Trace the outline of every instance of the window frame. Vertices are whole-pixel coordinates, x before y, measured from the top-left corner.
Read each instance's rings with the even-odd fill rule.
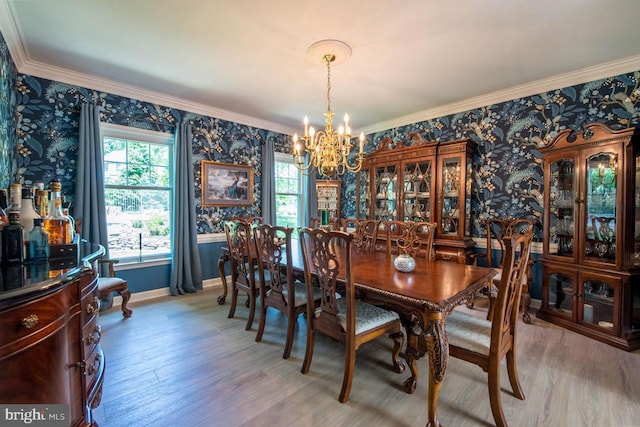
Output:
[[[298,221],[295,227],[302,227],[305,221],[306,211],[309,209],[304,195],[307,184],[307,178],[302,171],[296,169],[298,174],[299,189],[298,193],[282,193],[277,191],[277,184],[274,196],[285,195],[289,196],[294,195],[298,197],[298,213],[297,217]],[[294,159],[291,154],[275,152],[274,159],[274,170],[277,170],[275,163],[285,163],[295,165]],[[278,213],[276,209],[276,217],[274,222],[277,224],[278,217]],[[295,232],[294,234],[297,239],[297,235]]]
[[[169,186],[129,185],[110,185],[104,182],[103,185],[105,192],[109,189],[156,190],[167,191],[169,200],[169,242],[170,246],[169,251],[143,255],[123,256],[117,256],[120,261],[126,263],[138,262],[139,263],[151,262],[171,258],[174,246],[173,237],[173,232],[175,225],[174,217],[175,209],[174,201],[175,191],[175,169],[174,165],[175,157],[175,136],[173,133],[157,131],[101,122],[100,131],[100,135],[103,152],[103,173],[105,172],[106,160],[104,157],[104,150],[105,138],[121,139],[125,140],[138,142],[151,145],[156,145],[167,146],[169,149],[169,163],[168,167],[169,175]]]

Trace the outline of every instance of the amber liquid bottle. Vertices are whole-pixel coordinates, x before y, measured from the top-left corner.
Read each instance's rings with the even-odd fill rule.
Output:
[[[68,217],[63,215],[61,193],[61,183],[57,181],[50,182],[51,196],[49,203],[49,213],[46,217],[43,224],[45,230],[49,235],[49,245],[63,245],[72,243],[72,234],[71,223]]]

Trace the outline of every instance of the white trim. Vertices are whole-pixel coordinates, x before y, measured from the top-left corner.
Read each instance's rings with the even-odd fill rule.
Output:
[[[197,243],[199,244],[214,243],[226,242],[226,236],[224,232],[220,232],[222,233],[216,233],[198,234],[197,237]]]
[[[531,242],[531,253],[538,254],[543,254],[543,242]],[[473,237],[476,247],[479,248],[486,249],[487,245],[486,244],[486,237]],[[496,250],[500,249],[498,242],[492,242],[492,249]]]
[[[157,131],[147,129],[137,128],[130,126],[125,126],[111,123],[101,122],[100,125],[102,137],[106,136],[131,140],[140,140],[141,136],[144,136],[144,142],[170,145],[174,143],[175,137],[174,133]]]
[[[147,291],[131,293],[131,297],[128,303],[134,303],[148,301],[159,298],[169,296],[171,295],[169,287],[162,288]],[[203,289],[214,289],[218,288],[222,289],[222,283],[220,278],[215,278],[211,279],[203,280]],[[120,310],[122,299],[119,295],[114,295],[112,307],[107,310]],[[228,282],[231,277],[227,277]]]

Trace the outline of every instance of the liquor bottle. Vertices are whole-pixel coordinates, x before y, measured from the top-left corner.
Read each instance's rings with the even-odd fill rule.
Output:
[[[6,209],[8,206],[7,192],[6,189],[0,189],[0,231],[4,225],[8,225],[9,224],[8,217],[6,213]]]
[[[34,210],[33,193],[31,187],[24,187],[22,190],[22,194],[20,216],[20,222],[23,227],[23,234],[24,256],[25,259],[29,259],[29,244],[30,232],[33,227],[34,219],[39,219],[42,217]]]
[[[33,227],[29,234],[29,260],[40,261],[48,259],[50,254],[49,239],[48,233],[42,228],[42,224],[43,220],[40,218],[33,218]]]
[[[9,211],[9,225],[5,226],[2,231],[2,262],[5,264],[23,263],[23,228],[20,222],[19,212],[13,211]]]
[[[49,191],[45,189],[36,189],[36,195],[35,202],[36,210],[43,220],[48,214],[49,212]]]
[[[49,235],[49,245],[61,245],[70,244],[72,241],[72,235],[71,224],[69,218],[63,215],[62,209],[61,188],[61,183],[56,180],[50,182],[51,196],[49,203],[49,214],[45,217],[44,224],[44,228]]]
[[[6,210],[8,216],[8,212],[20,212],[21,208],[21,183],[14,183],[10,184],[9,193],[9,204]]]

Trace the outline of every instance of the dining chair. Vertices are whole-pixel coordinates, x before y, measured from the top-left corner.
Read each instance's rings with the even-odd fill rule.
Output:
[[[353,244],[358,251],[363,252],[373,252],[379,248],[377,240],[378,238],[378,230],[380,222],[379,220],[361,220],[353,234]]]
[[[342,219],[342,231],[349,233],[355,232],[360,224],[361,220],[354,218],[346,218]]]
[[[435,232],[437,224],[435,223],[420,221],[422,222],[414,222],[410,223],[405,233],[396,240],[396,244],[399,248],[399,253],[407,253],[416,259],[423,258],[430,261],[435,259],[435,252],[433,247]]]
[[[304,282],[296,279],[292,262],[292,228],[265,224],[254,229],[254,239],[256,247],[260,295],[260,316],[256,342],[261,342],[264,332],[268,307],[272,307],[285,315],[287,319],[287,328],[284,351],[282,357],[285,359],[289,358],[292,348],[295,328],[298,316],[306,312],[307,300],[307,291]],[[319,301],[320,297],[319,289],[314,288],[313,301]]]
[[[127,307],[131,296],[127,281],[120,277],[117,277],[114,266],[115,264],[119,263],[119,259],[107,258],[102,258],[97,261],[97,265],[107,265],[108,269],[108,276],[103,276],[98,274],[97,285],[98,283],[98,291],[97,298],[101,300],[110,297],[113,292],[117,293],[122,298],[121,306],[121,310],[125,318],[131,317],[133,311]],[[83,220],[82,218],[76,218],[74,221],[74,230],[77,235],[81,236]],[[100,274],[100,268],[96,271]]]
[[[480,253],[475,255],[475,263],[480,259],[484,258],[486,266],[496,269],[498,273],[492,281],[495,286],[500,283],[505,252],[504,238],[517,233],[521,234],[532,230],[538,221],[534,219],[516,218],[494,218],[483,220],[486,234],[486,253]],[[531,300],[528,290],[529,283],[531,279],[531,272],[533,261],[529,259],[526,271],[522,279],[522,291],[521,300],[524,323],[532,323],[528,310]],[[493,311],[493,305],[495,290],[492,292],[488,292],[489,302],[488,319]],[[473,300],[467,305],[473,309],[474,302]]]
[[[456,309],[446,317],[445,326],[448,339],[450,356],[478,365],[488,374],[488,384],[490,404],[495,423],[499,427],[508,426],[502,408],[500,376],[501,361],[506,357],[507,369],[510,383],[515,396],[521,400],[525,399],[518,377],[516,362],[516,349],[519,301],[522,290],[521,284],[527,269],[533,232],[528,231],[522,234],[515,233],[503,239],[504,251],[501,280],[498,289],[493,316],[490,321]]]
[[[398,357],[404,344],[404,337],[398,313],[369,304],[357,299],[355,294],[354,275],[351,263],[353,236],[341,231],[326,231],[319,229],[304,228],[299,231],[302,250],[308,301],[314,298],[314,283],[318,284],[322,296],[318,305],[307,304],[307,334],[305,355],[301,372],[305,374],[309,371],[313,355],[316,331],[322,333],[344,344],[345,348],[345,359],[343,379],[339,400],[342,404],[348,400],[352,384],[355,367],[356,350],[364,343],[388,333],[393,340],[392,363],[394,372],[403,372],[405,367]],[[335,248],[340,248],[340,256]]]
[[[252,229],[252,224],[243,220],[234,220],[230,221],[225,221],[224,226],[228,246],[231,272],[231,278],[232,296],[228,318],[234,318],[239,291],[241,290],[247,293],[248,297],[248,306],[249,310],[247,323],[245,329],[250,330],[253,323],[258,292],[256,284],[256,266],[252,256],[250,247],[251,243]]]

